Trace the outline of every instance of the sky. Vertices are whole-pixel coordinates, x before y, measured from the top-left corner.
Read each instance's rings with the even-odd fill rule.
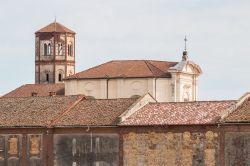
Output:
[[[0,96],[24,84],[34,83],[34,63],[35,51],[34,47],[35,37],[34,32],[54,21],[55,17],[57,21],[76,32],[76,71],[79,72],[88,68],[111,60],[130,59],[147,59],[169,61],[180,61],[184,47],[184,36],[188,37],[187,47],[189,58],[196,63],[202,68],[203,72],[199,79],[198,96],[199,100],[220,100],[237,99],[250,90],[250,0],[198,0],[70,0],[0,0],[0,75]]]

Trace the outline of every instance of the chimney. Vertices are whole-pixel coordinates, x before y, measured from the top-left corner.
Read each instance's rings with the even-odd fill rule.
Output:
[[[56,96],[56,92],[52,91],[50,93],[49,91],[49,96]]]
[[[32,91],[31,96],[34,97],[38,96],[38,93],[37,92],[33,92]]]

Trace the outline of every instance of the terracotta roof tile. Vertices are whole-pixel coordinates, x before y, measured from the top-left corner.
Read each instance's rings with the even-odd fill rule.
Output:
[[[0,98],[0,127],[45,127],[50,124],[53,119],[57,117],[60,113],[64,111],[76,101],[80,97],[78,96],[55,96],[51,97],[36,97],[14,98]]]
[[[3,97],[28,97],[32,96],[32,93],[36,93],[38,97],[39,96],[50,96],[50,92],[56,92],[56,95],[64,95],[65,89],[65,88],[63,83],[59,83],[57,84],[27,84],[20,87],[4,95]]]
[[[77,73],[66,78],[67,79],[82,79],[103,78],[143,78],[148,77],[165,78],[169,78],[172,76],[171,75],[168,71],[169,68],[176,65],[178,63],[176,62],[157,61],[149,60],[118,60],[116,61],[110,61],[106,63],[97,66],[81,72]]]
[[[228,115],[224,120],[226,122],[250,122],[250,99],[249,97],[246,101],[235,110]]]
[[[76,33],[63,25],[57,22],[54,22],[37,31],[36,33],[42,33],[57,32],[64,32],[71,33],[75,34]]]
[[[119,116],[130,106],[137,100],[135,99],[101,99],[97,100],[83,100],[70,111],[52,125],[55,126],[60,127],[67,126],[85,126],[89,125],[96,126],[105,126],[116,125],[116,121],[118,117]]]
[[[147,125],[187,125],[210,124],[214,124],[219,120],[222,113],[226,108],[230,107],[235,104],[235,101],[201,101],[197,102],[181,102],[159,103],[150,103],[145,106],[132,115],[119,125],[131,126],[130,125],[134,126]]]

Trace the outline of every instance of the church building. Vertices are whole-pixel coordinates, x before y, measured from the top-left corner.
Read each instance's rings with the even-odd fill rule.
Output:
[[[80,72],[76,73],[75,68],[75,32],[57,22],[53,22],[35,33],[35,84],[26,84],[0,97],[0,166],[133,166],[245,166],[250,164],[250,93],[246,93],[238,100],[206,101],[198,101],[198,79],[202,72],[201,68],[189,59],[186,47],[179,62],[175,62],[151,60],[113,60]]]
[[[36,44],[35,83],[38,84],[44,84],[65,83],[65,95],[77,95],[82,94],[97,99],[136,98],[148,93],[152,95],[157,101],[167,102],[168,101],[197,101],[198,77],[202,72],[200,66],[189,60],[186,49],[183,53],[181,62],[176,62],[149,60],[116,60],[105,63],[86,70],[75,74],[75,32],[69,29],[57,22],[54,22],[36,32]]]

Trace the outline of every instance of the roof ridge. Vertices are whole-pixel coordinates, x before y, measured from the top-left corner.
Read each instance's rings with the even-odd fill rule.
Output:
[[[154,102],[149,104],[179,104],[194,103],[199,103],[204,102],[202,103],[213,102],[235,102],[238,100],[210,100],[212,101],[206,100],[208,101],[205,100],[203,101],[193,101],[183,102],[185,101],[181,102]]]
[[[83,73],[81,72],[85,72],[96,68],[100,68],[99,67],[109,63],[113,62],[113,60],[109,61],[108,61],[104,63],[98,65],[87,69],[82,71],[69,76],[63,79],[65,79],[66,80],[70,78],[78,78],[78,74]],[[108,75],[107,76],[108,78]]]
[[[65,109],[67,110],[62,111],[64,112],[59,113],[59,115],[50,121],[52,122],[48,124],[47,127],[49,128],[53,127],[53,123],[54,124],[58,121],[66,114],[71,111],[71,109],[75,107],[75,106],[79,104],[79,102],[83,100],[84,99],[86,98],[83,96],[79,96],[76,101],[73,102],[75,103],[70,104],[68,108]]]
[[[150,69],[150,71],[155,75],[154,72],[151,70],[151,67],[155,68],[157,70],[163,73],[163,74],[167,74],[166,73],[151,63],[148,60],[145,61],[146,65],[148,66],[149,69]],[[151,65],[149,66],[149,65]],[[150,67],[150,66],[152,66]]]
[[[62,24],[58,22],[53,22],[47,25],[35,32],[36,33],[42,33],[46,32],[44,33],[51,32],[59,32],[74,33],[74,34],[76,33],[72,30],[68,28]]]

